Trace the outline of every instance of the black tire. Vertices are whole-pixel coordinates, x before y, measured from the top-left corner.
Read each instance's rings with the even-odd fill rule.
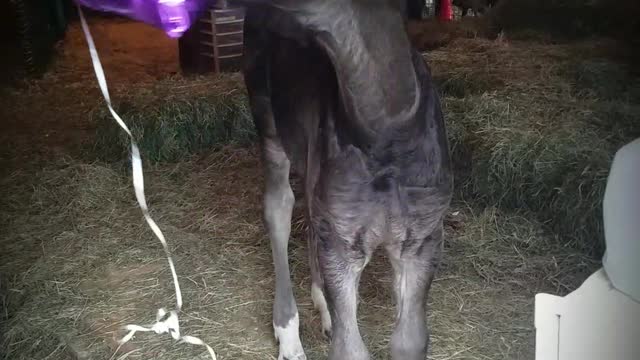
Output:
[[[27,76],[39,76],[44,72],[53,58],[56,42],[63,37],[66,30],[66,20],[64,16],[64,3],[60,0],[10,0],[0,21],[5,28],[3,32],[5,43],[9,45],[10,53],[2,62],[2,73],[0,79],[4,81],[12,81]]]

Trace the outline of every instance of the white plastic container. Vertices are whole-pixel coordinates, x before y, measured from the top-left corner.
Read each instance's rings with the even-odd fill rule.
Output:
[[[640,138],[619,150],[615,156],[609,176],[603,205],[606,251],[602,268],[590,276],[578,289],[564,297],[547,294],[537,294],[535,300],[536,360],[640,360]]]
[[[613,288],[604,270],[600,269],[586,280],[581,287],[565,297],[546,294],[537,294],[535,300],[536,354],[535,360],[640,360],[640,303],[636,302],[626,295]]]

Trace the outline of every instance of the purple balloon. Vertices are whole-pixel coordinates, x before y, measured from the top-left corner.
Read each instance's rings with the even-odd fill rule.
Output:
[[[183,35],[196,20],[196,14],[205,9],[211,3],[216,0],[76,0],[77,3],[95,10],[113,13],[143,22],[163,30],[170,37],[177,38]]]

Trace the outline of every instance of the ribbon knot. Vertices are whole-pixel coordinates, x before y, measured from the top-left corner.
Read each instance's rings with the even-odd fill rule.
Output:
[[[172,338],[181,342],[202,346],[205,346],[210,355],[213,360],[217,360],[215,353],[212,348],[197,337],[189,336],[180,336],[179,323],[179,319],[176,310],[168,312],[162,308],[158,310],[156,317],[156,323],[150,326],[128,325],[124,328],[130,332],[119,341],[121,345],[127,342],[133,338],[136,332],[149,332],[153,331],[157,334],[162,334],[166,333],[170,334]]]

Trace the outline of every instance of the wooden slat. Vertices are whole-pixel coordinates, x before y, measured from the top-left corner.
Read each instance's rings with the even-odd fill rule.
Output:
[[[222,59],[235,58],[243,56],[243,54],[241,53],[239,54],[235,54],[220,56],[217,57],[218,59]],[[202,52],[201,55],[206,57],[213,58],[215,59],[216,57],[215,55],[208,53],[206,53]]]
[[[222,44],[218,45],[218,48],[230,47],[237,46],[242,46],[243,44],[243,42],[236,42],[234,43]]]
[[[221,44],[217,45],[218,48],[222,48],[238,46],[242,46],[243,44],[243,42],[233,42],[235,43]],[[212,47],[214,46],[213,42],[207,41],[200,41],[200,44],[210,47]]]
[[[243,53],[238,53],[240,54],[233,54],[221,56],[218,56],[219,59],[226,59],[231,58],[242,57],[243,55]]]
[[[222,36],[236,35],[243,34],[243,31],[234,31],[236,32],[218,33],[215,35],[219,37]],[[213,36],[214,35],[212,31],[202,30],[199,32],[206,35]]]
[[[243,34],[243,33],[242,29],[241,31],[230,32],[222,33],[217,33],[216,36],[219,37],[232,35],[236,35]]]
[[[211,9],[210,11],[214,13],[219,14],[231,12],[240,12],[244,13],[243,11],[238,9],[239,8],[228,8],[226,9]]]
[[[215,22],[214,20],[206,19],[201,19],[200,22],[208,24],[212,24],[213,23],[217,25],[221,25],[234,24],[243,23],[244,21],[244,19],[227,20],[225,21]]]

